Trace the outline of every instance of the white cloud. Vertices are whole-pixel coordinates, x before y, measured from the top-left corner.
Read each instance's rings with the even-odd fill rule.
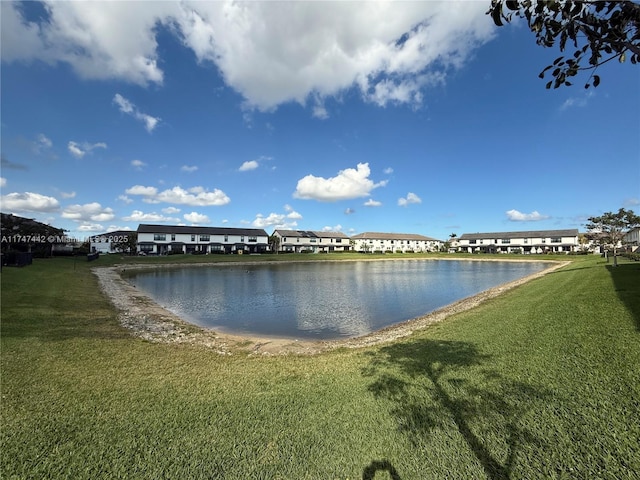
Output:
[[[59,210],[59,201],[53,197],[42,195],[37,193],[29,192],[20,193],[14,192],[0,197],[0,210],[7,213],[12,212],[51,212]]]
[[[105,230],[104,226],[100,224],[94,223],[87,223],[85,222],[78,226],[76,230],[83,232],[104,232]]]
[[[200,224],[211,223],[211,221],[207,215],[196,213],[198,212],[190,212],[192,213],[184,214],[183,216],[185,220],[194,224]]]
[[[77,158],[82,159],[86,154],[90,154],[93,150],[97,148],[107,149],[107,144],[103,142],[99,142],[94,144],[89,144],[88,142],[84,142],[80,144],[74,141],[68,141],[68,149],[71,154]]]
[[[563,111],[570,108],[574,107],[578,107],[578,108],[587,106],[589,101],[595,94],[593,89],[587,92],[580,95],[576,97],[570,97],[561,105],[560,110]]]
[[[193,166],[183,165],[180,170],[187,173],[192,173],[198,170],[198,168],[197,166]]]
[[[388,174],[390,174],[394,172],[393,168],[389,167],[383,170],[383,173]]]
[[[252,226],[256,228],[265,228],[270,227],[286,229],[294,229],[297,225],[297,221],[303,218],[301,214],[296,211],[289,205],[284,206],[285,213],[283,214],[271,213],[266,217],[261,214],[257,214],[253,222],[251,222]]]
[[[549,216],[540,214],[537,210],[530,213],[522,213],[517,210],[513,209],[505,212],[509,221],[537,221],[544,220],[550,218]]]
[[[200,186],[192,187],[186,190],[178,186],[159,192],[156,187],[147,187],[139,185],[135,185],[124,192],[129,195],[138,195],[143,197],[143,201],[147,203],[165,203],[196,206],[219,206],[228,204],[231,200],[223,191],[216,189],[209,191]]]
[[[75,197],[76,196],[76,192],[74,191],[70,192],[60,192],[60,196],[64,199],[70,199]]]
[[[7,185],[7,181],[6,178],[2,177],[0,177],[0,187],[5,187]]]
[[[137,170],[141,170],[148,165],[144,162],[138,159],[133,159],[130,164],[133,168]]]
[[[486,4],[481,2],[202,2],[185,0],[181,2],[45,2],[49,16],[38,23],[25,21],[16,2],[2,2],[2,61],[27,61],[39,59],[50,64],[67,63],[83,78],[118,79],[144,85],[164,82],[156,37],[158,24],[170,25],[169,30],[194,52],[198,61],[215,63],[226,83],[244,97],[246,109],[271,110],[286,102],[312,103],[313,115],[323,119],[328,114],[323,104],[325,98],[338,96],[355,86],[364,98],[379,105],[422,102],[423,90],[431,84],[444,81],[449,70],[462,67],[476,48],[493,37],[494,27],[485,14]],[[149,131],[154,127],[154,116],[143,120]]]
[[[247,171],[254,170],[258,168],[259,164],[256,160],[252,160],[250,161],[246,161],[239,167],[239,171]]]
[[[78,222],[107,222],[113,219],[116,216],[111,208],[103,208],[100,203],[96,202],[81,205],[79,204],[71,205],[63,209],[61,216],[64,218]]]
[[[350,215],[355,213],[355,210],[352,208],[346,208],[344,212],[345,215]]]
[[[36,140],[33,144],[33,151],[37,154],[39,154],[46,150],[50,149],[53,145],[52,141],[44,134],[39,133]]]
[[[406,198],[399,198],[398,201],[398,205],[401,206],[407,206],[410,204],[417,204],[422,203],[422,200],[415,194],[411,192],[409,192]]]
[[[306,199],[312,199],[322,201],[335,201],[368,196],[373,189],[386,185],[386,181],[375,183],[368,178],[370,174],[370,169],[368,163],[359,163],[355,169],[350,168],[340,171],[336,177],[325,179],[325,178],[308,175],[298,181],[296,190],[293,195],[297,198]]]
[[[175,214],[180,212],[181,210],[181,209],[174,207],[167,207],[162,209],[162,212],[166,214]]]
[[[90,79],[120,79],[142,85],[150,83],[162,83],[163,74],[158,66],[156,34],[155,28],[158,21],[165,19],[179,11],[179,4],[174,2],[138,3],[117,2],[113,3],[60,2],[48,1],[46,7],[49,17],[38,23],[24,21],[17,2],[1,2],[2,14],[2,61],[26,61],[39,60],[53,65],[59,62],[69,64],[80,77]]]
[[[323,227],[322,230],[324,232],[341,232],[343,228],[342,225],[339,224],[333,227],[329,226],[327,226]]]
[[[150,134],[161,120],[159,117],[154,117],[150,115],[140,112],[134,104],[119,94],[115,94],[113,101],[119,108],[121,112],[132,116],[136,119],[144,123],[146,129]]]
[[[369,207],[378,207],[382,205],[382,202],[371,199],[369,199],[362,205]]]
[[[126,204],[129,204],[133,202],[132,198],[131,200],[127,195],[120,195],[116,198],[120,201],[121,201]]]
[[[134,210],[130,215],[122,218],[122,220],[129,222],[167,222],[176,223],[181,222],[179,218],[164,216],[155,212],[149,213],[145,213],[139,210]]]

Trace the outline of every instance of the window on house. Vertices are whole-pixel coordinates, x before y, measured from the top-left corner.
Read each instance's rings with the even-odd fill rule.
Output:
[[[503,244],[509,244],[511,243],[510,240],[511,239],[502,239],[501,242]]]
[[[228,242],[228,235],[224,235],[224,242]]]
[[[317,241],[318,240],[314,238],[310,238],[310,242],[312,243],[316,243]]]
[[[471,239],[470,241],[469,239],[469,244],[476,244],[477,241],[475,239]]]
[[[199,237],[200,241],[205,242],[211,241],[210,240],[210,235],[200,235]]]
[[[337,238],[336,241],[336,243],[341,243],[342,241],[342,239],[341,238]]]
[[[154,234],[154,241],[166,241],[166,234]]]
[[[194,242],[195,242],[195,236],[196,238],[195,234],[192,234],[191,237],[191,241]]]
[[[175,241],[176,240],[176,236],[175,234],[171,234],[171,241]]]
[[[248,238],[248,242],[257,242],[257,236],[249,236]]]
[[[528,244],[529,243],[529,239],[527,238],[524,239],[524,244]]]
[[[552,237],[551,239],[551,243],[561,243],[562,241],[561,237]]]
[[[244,235],[240,236],[240,241],[243,242],[244,242]]]

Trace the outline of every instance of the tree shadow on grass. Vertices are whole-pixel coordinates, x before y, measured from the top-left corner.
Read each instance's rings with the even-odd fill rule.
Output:
[[[637,330],[640,331],[640,262],[630,263],[620,264],[616,267],[611,265],[607,265],[608,270],[614,283],[615,289],[618,296],[632,315],[635,320]]]
[[[408,435],[414,444],[424,443],[436,429],[448,429],[453,422],[457,431],[490,479],[510,479],[517,460],[518,450],[526,444],[543,445],[545,440],[537,437],[525,427],[521,420],[535,405],[546,397],[548,393],[521,382],[509,380],[492,371],[484,369],[482,365],[490,360],[489,356],[480,353],[473,344],[453,341],[418,340],[384,347],[372,355],[370,363],[362,373],[374,379],[369,389],[375,397],[391,400],[393,406],[390,412],[397,418],[400,431]],[[431,453],[435,457],[424,461],[437,461],[438,452]]]

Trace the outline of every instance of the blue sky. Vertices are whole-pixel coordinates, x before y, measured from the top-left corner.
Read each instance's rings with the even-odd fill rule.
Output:
[[[2,210],[64,228],[78,238],[115,229],[136,229],[139,222],[262,228],[270,234],[276,228],[341,231],[349,235],[366,231],[417,233],[445,240],[452,233],[578,228],[583,232],[586,218],[622,207],[640,211],[640,69],[636,66],[612,62],[600,68],[601,86],[585,90],[586,75],[577,78],[573,87],[549,91],[536,75],[559,55],[557,50],[538,47],[523,23],[496,29],[487,15],[489,2],[288,2],[92,2],[2,3],[1,137],[2,143]]]

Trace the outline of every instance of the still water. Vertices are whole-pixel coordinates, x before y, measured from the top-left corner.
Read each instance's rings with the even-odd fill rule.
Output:
[[[321,262],[173,268],[132,273],[128,280],[164,307],[188,321],[221,332],[303,339],[325,340],[360,336],[399,322],[421,316],[463,298],[471,296],[490,288],[543,270],[548,264],[533,262],[497,262],[430,260],[397,260],[387,261]]]

